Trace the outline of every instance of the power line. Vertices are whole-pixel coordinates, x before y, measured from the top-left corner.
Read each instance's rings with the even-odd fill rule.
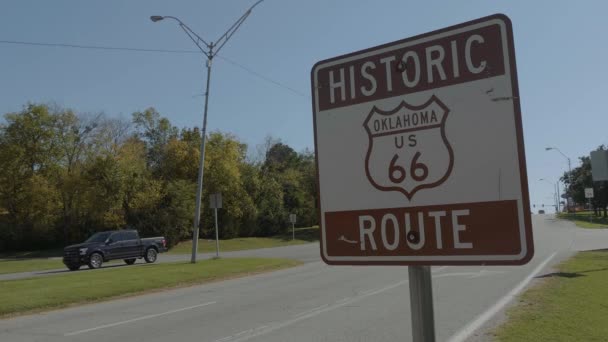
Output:
[[[140,52],[163,53],[194,54],[201,54],[201,51],[189,50],[155,49],[140,48],[118,47],[108,46],[88,45],[57,43],[29,42],[25,41],[0,40],[0,44],[6,44],[21,45],[45,47],[71,48],[93,50],[118,51]],[[299,96],[309,98],[309,96],[297,90],[272,79],[245,66],[218,54],[218,57],[230,64],[243,70],[265,81],[273,84]]]
[[[273,80],[261,74],[242,65],[219,54],[218,57],[232,65],[237,67],[249,73],[275,85],[283,88],[299,96],[309,98],[309,96],[301,92],[283,84]]]
[[[200,51],[188,50],[178,50],[156,49],[133,48],[123,47],[97,46],[72,44],[54,43],[28,42],[22,41],[18,41],[0,40],[0,43],[7,44],[23,45],[38,46],[53,47],[70,48],[89,49],[94,50],[110,50],[121,51],[144,52],[151,52],[172,53],[176,53],[189,54],[196,53],[200,54]]]

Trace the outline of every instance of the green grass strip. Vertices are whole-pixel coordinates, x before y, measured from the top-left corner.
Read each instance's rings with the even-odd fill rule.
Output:
[[[2,259],[0,262],[0,274],[16,273],[43,270],[47,270],[65,268],[61,260],[53,259]]]
[[[318,227],[312,227],[308,228],[296,228],[294,241],[291,234],[269,237],[249,237],[228,239],[219,241],[220,247],[220,251],[228,252],[229,251],[236,251],[265,248],[279,247],[304,244],[319,240],[319,231]],[[178,244],[169,251],[169,254],[190,254],[192,249],[192,245],[191,241],[185,241]],[[199,253],[208,253],[215,252],[215,240],[206,240],[200,239],[198,247]]]
[[[143,293],[149,291],[198,284],[216,280],[296,266],[300,263],[294,260],[257,258],[240,259],[226,258],[227,259],[204,260],[195,264],[185,263],[152,264],[148,265],[103,269],[95,271],[79,271],[60,275],[19,280],[0,281],[0,317],[20,313],[32,312],[64,307],[69,305],[99,301],[112,298]]]
[[[545,278],[542,283],[528,290],[520,297],[518,305],[508,311],[508,322],[494,332],[497,340],[506,342],[515,341],[608,341],[608,250],[602,251],[582,252],[558,266],[559,271]]]
[[[599,229],[608,228],[608,218],[594,216],[592,211],[585,211],[587,212],[567,213],[562,213],[558,214],[558,218],[573,221],[578,227],[590,229]]]

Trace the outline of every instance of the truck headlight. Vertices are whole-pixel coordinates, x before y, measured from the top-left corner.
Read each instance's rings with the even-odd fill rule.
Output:
[[[80,248],[79,251],[80,255],[85,255],[88,249],[89,248]]]

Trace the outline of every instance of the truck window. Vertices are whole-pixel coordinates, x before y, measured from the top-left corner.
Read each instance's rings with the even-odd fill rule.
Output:
[[[124,240],[134,240],[138,239],[138,234],[134,231],[128,231],[121,233],[124,234]]]
[[[116,232],[118,233],[113,233],[111,236],[112,241],[115,242],[123,241],[125,240],[123,232]]]

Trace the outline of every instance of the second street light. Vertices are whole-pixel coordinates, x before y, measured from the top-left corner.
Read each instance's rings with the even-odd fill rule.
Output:
[[[264,0],[258,0],[221,36],[214,42],[208,42],[203,39],[179,19],[172,16],[161,16],[155,15],[150,17],[151,22],[157,22],[166,19],[176,20],[182,29],[196,45],[207,58],[206,62],[207,74],[205,93],[205,98],[200,155],[197,183],[196,202],[193,229],[193,237],[191,262],[196,263],[198,247],[199,230],[204,167],[206,132],[211,68],[213,59],[221,49],[237,30],[251,13],[254,7]]]

